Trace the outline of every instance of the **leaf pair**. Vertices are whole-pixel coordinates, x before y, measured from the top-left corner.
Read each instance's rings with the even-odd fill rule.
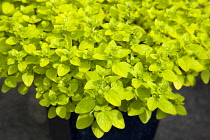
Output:
[[[102,134],[105,132],[107,132],[111,129],[112,125],[116,127],[117,128],[122,129],[126,126],[125,125],[122,113],[120,111],[116,110],[112,110],[110,111],[106,111],[97,113],[96,118],[96,122],[94,122],[92,126],[92,130],[95,135],[95,136],[99,138],[103,136]]]

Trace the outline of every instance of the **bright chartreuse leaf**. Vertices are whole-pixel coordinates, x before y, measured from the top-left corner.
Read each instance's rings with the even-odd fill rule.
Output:
[[[36,50],[36,46],[33,44],[27,44],[29,45],[24,45],[23,47],[26,52],[30,54],[33,54]]]
[[[86,96],[88,97],[83,98],[77,105],[75,109],[75,113],[87,113],[91,111],[95,106],[95,101],[92,97]]]
[[[113,51],[111,50],[116,50],[117,49],[117,45],[115,41],[113,40],[111,40],[108,44],[105,50],[103,51],[107,54],[109,54]]]
[[[56,69],[52,68],[46,70],[46,75],[49,79],[54,80],[57,78],[57,73]]]
[[[39,104],[42,106],[49,107],[50,106],[50,102],[49,99],[45,98],[47,99],[44,99],[40,100]]]
[[[69,51],[66,49],[56,49],[55,52],[58,56],[63,57],[61,56],[66,56],[66,53]]]
[[[175,100],[177,98],[175,93],[174,93],[171,91],[165,91],[165,93],[164,91],[162,95],[166,98],[173,100]]]
[[[116,91],[119,95],[121,100],[127,99],[125,100],[132,100],[130,99],[134,98],[135,95],[134,94],[132,91],[133,88],[131,87],[127,87],[126,89],[118,85],[117,85],[113,87],[111,89]],[[103,89],[106,90],[106,88],[110,89],[108,88],[110,88],[109,86],[107,87],[107,86]]]
[[[97,113],[96,117],[95,115],[97,123],[101,129],[105,132],[107,132],[111,129],[112,125],[112,120],[110,120],[110,117],[105,113],[107,112],[101,112]]]
[[[17,65],[10,65],[8,69],[8,75],[11,75],[17,72],[18,70],[18,69]]]
[[[122,113],[118,110],[112,110],[109,112],[110,116],[110,117],[112,121],[112,125],[117,128],[122,129],[126,128],[125,127],[125,124],[124,119]]]
[[[104,93],[104,98],[111,104],[115,106],[120,106],[121,104],[121,102],[120,95],[118,94],[119,93],[112,89],[110,90],[106,93]]]
[[[142,82],[140,79],[134,78],[132,80],[132,86],[135,88],[141,87],[139,86],[143,83]]]
[[[82,41],[79,46],[79,50],[91,49],[94,48],[94,44],[90,42],[86,41]]]
[[[109,75],[111,71],[112,70],[107,70],[104,68],[98,65],[96,65],[96,71],[99,75],[104,76]]]
[[[178,66],[174,66],[174,69],[173,69],[176,74],[181,75],[182,75],[182,72]]]
[[[49,98],[51,101],[55,101],[57,98],[57,93],[55,91],[51,90],[49,92]]]
[[[115,55],[114,56],[118,58],[121,58],[126,57],[129,53],[130,55],[131,50],[127,49],[119,49]]]
[[[150,110],[145,109],[144,112],[139,115],[140,120],[144,123],[146,123],[150,120],[152,113]]]
[[[178,80],[175,82],[173,82],[174,87],[178,90],[181,89],[184,83],[184,78],[186,77],[182,76],[177,76]]]
[[[131,48],[133,51],[139,53],[140,55],[144,55],[149,54],[151,53],[153,49],[149,46],[145,44],[140,44],[142,45],[133,45]]]
[[[135,64],[134,68],[134,72],[139,75],[139,74],[143,74],[142,73],[144,69],[144,68],[141,62],[139,62]]]
[[[1,48],[0,49],[0,53],[6,53],[11,49],[11,45],[6,44],[5,41],[8,39],[5,37],[1,37],[0,40],[0,44]],[[0,23],[1,23],[1,22],[0,21]]]
[[[77,57],[73,57],[70,61],[71,64],[76,66],[80,66],[81,64],[81,62],[79,58]]]
[[[96,71],[89,71],[86,73],[86,78],[87,80],[100,80],[102,78],[99,76],[100,72],[103,72],[103,71],[98,71],[96,70]],[[97,73],[97,72],[99,72]],[[99,73],[99,74],[98,74]]]
[[[66,95],[64,94],[60,94],[62,95],[59,95],[57,99],[57,103],[60,105],[66,105],[69,101],[69,97]]]
[[[205,68],[202,63],[201,64],[198,60],[192,59],[191,64],[191,69],[197,72],[201,72],[201,71],[205,70]]]
[[[89,62],[87,61],[82,61],[80,66],[78,68],[80,72],[87,72],[90,68],[91,67]]]
[[[155,63],[152,63],[149,67],[149,71],[157,71],[161,68]]]
[[[29,86],[28,88],[25,84],[21,84],[18,88],[18,92],[23,95],[24,95],[28,92],[29,88]]]
[[[180,90],[182,88],[183,84],[179,79],[175,82],[173,82],[174,87],[178,90]]]
[[[158,108],[164,112],[169,114],[176,115],[177,114],[176,110],[174,106],[171,102],[167,100],[163,97],[161,97],[158,102]]]
[[[65,106],[60,106],[56,107],[56,113],[59,117],[64,118],[65,118],[67,112]]]
[[[27,62],[23,61],[24,62],[20,62],[18,65],[18,69],[21,73],[22,72],[26,69],[28,65],[27,66]]]
[[[191,84],[189,85],[194,86],[196,82],[196,81],[195,77],[191,74],[188,74],[187,77],[187,81]]]
[[[101,129],[96,121],[94,121],[91,128],[92,128],[92,130],[94,134],[97,138],[101,138],[104,134],[104,131]]]
[[[8,14],[9,15],[14,13],[15,9],[14,5],[11,3],[7,2],[3,2],[2,5],[2,10],[4,14]]]
[[[210,79],[210,72],[207,70],[205,70],[201,72],[201,77],[202,81],[206,84],[208,84],[208,83]]]
[[[58,76],[63,76],[67,74],[70,70],[70,67],[69,66],[64,64],[60,64],[57,69]]]
[[[115,64],[112,66],[112,71],[116,74],[122,77],[127,77],[128,73],[130,70],[130,65],[128,63],[124,62],[120,62]]]
[[[5,42],[6,44],[11,45],[16,45],[14,44],[18,43],[18,39],[15,37],[12,36],[8,38]]]
[[[177,114],[182,115],[187,115],[187,112],[184,106],[182,105],[178,105],[174,108],[176,108]]]
[[[97,87],[99,82],[96,80],[90,80],[85,84],[84,89],[93,89]]]
[[[150,111],[154,111],[158,106],[158,100],[153,97],[149,97],[151,98],[148,98],[147,103],[148,108]]]
[[[175,73],[171,70],[164,70],[162,73],[162,75],[164,79],[172,82],[176,82],[178,79]]]
[[[34,79],[34,75],[30,73],[25,73],[22,75],[22,79],[25,85],[29,87],[32,85]]]
[[[49,58],[41,58],[40,61],[40,66],[43,67],[44,67],[49,64],[50,61]]]
[[[53,118],[57,116],[56,109],[55,107],[50,107],[48,111],[48,118],[52,119]]]
[[[104,53],[95,53],[93,56],[94,59],[103,60],[105,60],[109,57]]]
[[[17,82],[15,76],[11,76],[7,77],[4,81],[5,85],[6,85],[11,88],[15,88],[17,86]]]
[[[181,58],[180,58],[177,60],[178,64],[183,70],[187,72],[188,70],[189,72],[189,68],[190,69],[192,64],[190,63],[192,63],[192,59],[189,57],[183,57]]]
[[[88,127],[93,123],[94,119],[93,115],[91,114],[80,114],[77,119],[76,124],[76,128],[79,129],[83,129]]]

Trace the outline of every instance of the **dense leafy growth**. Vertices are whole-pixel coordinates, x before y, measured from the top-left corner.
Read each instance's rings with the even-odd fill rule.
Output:
[[[78,129],[82,129],[91,126],[94,134],[99,138],[113,126],[122,129],[126,126],[121,112],[128,112],[128,116],[138,116],[143,123],[147,123],[150,118],[153,111],[157,110],[157,119],[163,118],[168,114],[177,115],[186,115],[186,111],[183,105],[184,97],[177,93],[172,92],[173,85],[177,90],[184,86],[193,86],[196,81],[195,77],[200,75],[204,83],[208,83],[210,78],[209,68],[210,64],[210,2],[206,0],[116,0],[1,0],[0,5],[0,77],[6,77],[2,86],[2,93],[18,86],[18,91],[22,94],[26,94],[29,88],[33,83],[36,87],[36,98],[40,99],[40,105],[50,107],[48,117],[52,118],[57,115],[62,118],[69,119],[71,112],[75,112],[79,114],[76,124]]]

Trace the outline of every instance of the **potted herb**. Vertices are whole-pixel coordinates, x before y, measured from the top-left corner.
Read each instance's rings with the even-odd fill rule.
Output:
[[[174,1],[170,0],[166,1],[152,0],[141,1],[137,0],[4,0],[0,2],[0,77],[6,77],[2,86],[2,92],[6,92],[18,86],[18,91],[22,94],[26,94],[29,88],[33,83],[36,87],[36,98],[40,100],[40,105],[49,107],[48,117],[53,118],[57,116],[68,120],[74,111],[78,116],[76,124],[77,129],[82,129],[90,127],[97,138],[100,138],[113,127],[121,129],[125,129],[125,124],[122,112],[126,112],[130,116],[138,116],[141,122],[146,123],[151,119],[152,112],[156,111],[156,119],[163,119],[167,114],[176,115],[186,115],[187,113],[183,105],[184,97],[177,93],[172,92],[173,87],[179,89],[183,86],[193,86],[196,81],[195,77],[200,75],[204,83],[209,83],[209,66],[210,54],[209,47],[210,42],[209,38],[210,26],[210,3],[206,0],[194,0],[186,1],[178,0]]]

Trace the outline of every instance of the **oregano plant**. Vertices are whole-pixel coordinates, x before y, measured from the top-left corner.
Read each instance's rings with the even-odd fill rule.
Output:
[[[210,1],[206,0],[128,0],[1,0],[0,5],[0,77],[5,79],[1,89],[4,94],[12,88],[18,87],[18,91],[23,95],[27,93],[30,86],[35,85],[36,89],[36,98],[40,100],[40,106],[49,107],[48,117],[51,118],[58,116],[65,119],[69,119],[72,112],[79,114],[76,124],[77,129],[82,129],[91,127],[94,134],[97,138],[101,137],[113,127],[122,129],[126,126],[121,112],[127,112],[129,116],[138,116],[143,123],[147,123],[151,116],[152,112],[156,110],[156,118],[161,119],[167,116],[167,114],[176,115],[186,115],[187,111],[183,105],[184,97],[178,93],[172,91],[173,87],[178,90],[185,86],[194,86],[196,82],[196,77],[199,75],[205,84],[209,83],[210,75]]]

